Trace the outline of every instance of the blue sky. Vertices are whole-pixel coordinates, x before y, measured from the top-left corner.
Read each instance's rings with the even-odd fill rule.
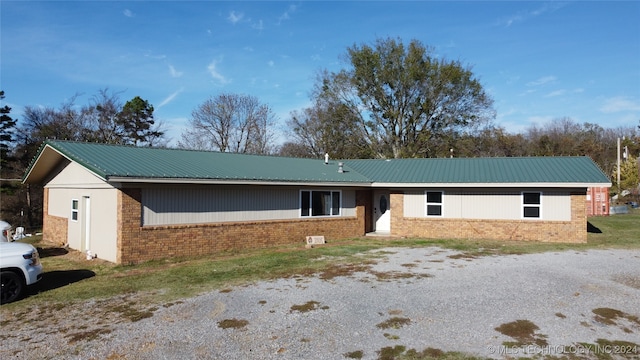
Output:
[[[407,44],[414,38],[435,49],[435,55],[468,64],[495,101],[496,123],[511,132],[522,132],[532,125],[542,125],[556,118],[569,117],[580,123],[596,123],[608,128],[638,126],[640,118],[640,1],[572,1],[566,2],[486,1],[259,1],[134,1],[53,1],[43,2],[3,0],[0,4],[0,88],[6,92],[5,104],[11,106],[13,117],[19,119],[24,105],[56,107],[78,93],[77,104],[83,105],[102,88],[123,92],[120,96],[124,102],[138,95],[155,106],[155,118],[164,123],[174,143],[178,141],[192,111],[207,99],[223,92],[252,95],[271,107],[283,125],[292,110],[299,110],[309,105],[309,94],[319,69],[337,71],[348,66],[343,60],[347,47],[357,44],[372,44],[376,38],[400,38]]]

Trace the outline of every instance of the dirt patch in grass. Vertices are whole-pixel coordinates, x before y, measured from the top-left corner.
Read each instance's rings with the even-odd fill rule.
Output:
[[[416,279],[433,277],[432,275],[423,273],[419,274],[407,272],[391,271],[383,272],[373,271],[373,270],[368,272],[375,276],[378,281],[390,281],[402,279],[407,279],[416,278]]]
[[[323,280],[331,280],[336,277],[345,276],[351,276],[355,273],[360,272],[364,272],[370,270],[371,266],[367,264],[338,264],[330,266],[320,273],[319,278]]]
[[[377,351],[378,357],[379,360],[392,360],[396,359],[405,352],[406,348],[405,346],[401,345],[397,345],[393,347],[384,347]]]
[[[534,333],[540,328],[529,320],[515,320],[517,321],[503,324],[495,328],[495,330],[516,340],[515,342],[505,342],[504,345],[509,346],[522,346],[534,344],[540,346],[544,346],[548,345],[545,335],[538,334]]]
[[[630,322],[635,325],[640,326],[640,319],[636,316],[628,314],[619,310],[608,308],[598,308],[591,310],[595,315],[594,320],[603,324],[610,325],[618,325],[618,321],[622,319]]]
[[[613,280],[624,285],[637,289],[640,289],[640,277],[636,276],[626,275],[617,275],[612,277]]]
[[[228,319],[222,320],[218,322],[218,327],[225,329],[231,328],[235,329],[239,329],[245,327],[250,322],[246,321],[248,320],[232,318],[234,319]]]
[[[632,333],[635,331],[628,327],[634,328],[636,331],[640,330],[640,320],[637,316],[625,313],[619,310],[608,308],[597,308],[592,310],[594,314],[594,320],[602,324],[613,326],[616,326],[626,333]]]
[[[112,312],[119,313],[121,317],[125,318],[132,322],[136,322],[146,318],[149,318],[153,316],[154,312],[159,309],[156,307],[151,307],[146,309],[142,308],[143,309],[139,308],[139,305],[133,302],[129,302],[120,304],[108,307],[106,310]]]
[[[458,253],[460,254],[456,254],[447,256],[448,258],[453,259],[459,259],[470,260],[478,258],[476,257],[478,256],[468,253]]]
[[[364,355],[364,352],[361,350],[356,350],[358,351],[354,351],[343,354],[344,357],[352,359],[362,359]]]
[[[100,329],[95,329],[84,331],[73,333],[66,336],[69,344],[73,344],[82,341],[91,341],[96,339],[100,337],[100,335],[108,334],[112,332],[112,330],[107,328],[98,328]]]
[[[316,301],[308,301],[307,303],[299,305],[292,305],[290,309],[290,312],[298,311],[299,312],[307,312],[319,309],[325,310],[330,308],[328,306],[324,306],[320,307],[320,303]]]
[[[376,327],[380,328],[381,329],[398,329],[406,325],[410,324],[411,320],[409,318],[397,317],[392,317],[383,322],[376,325]]]
[[[469,355],[456,352],[445,352],[439,349],[431,348],[427,348],[421,351],[414,349],[406,350],[406,347],[402,345],[397,345],[393,347],[384,347],[377,351],[378,356],[378,360],[421,360],[444,359],[477,359]]]

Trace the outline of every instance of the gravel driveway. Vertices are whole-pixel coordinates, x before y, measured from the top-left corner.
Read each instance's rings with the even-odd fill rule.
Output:
[[[136,322],[95,318],[91,312],[107,303],[86,303],[82,309],[64,310],[64,321],[56,326],[43,328],[37,321],[19,326],[13,321],[3,326],[0,358],[129,359],[338,359],[353,358],[376,359],[393,354],[417,352],[436,355],[452,351],[493,358],[574,353],[590,356],[584,344],[599,344],[593,351],[640,359],[640,250],[602,250],[554,252],[528,255],[470,257],[454,251],[432,248],[389,248],[373,251],[378,255],[364,265],[339,267],[313,276],[282,279],[222,290],[151,309],[153,315]]]

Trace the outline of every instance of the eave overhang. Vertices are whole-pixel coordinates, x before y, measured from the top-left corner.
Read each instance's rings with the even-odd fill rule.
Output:
[[[74,160],[48,144],[45,144],[31,164],[23,177],[22,182],[24,184],[35,184],[42,183],[63,160],[73,161]],[[83,167],[88,171],[95,176],[104,181],[106,181],[106,179],[90,169],[86,167]]]

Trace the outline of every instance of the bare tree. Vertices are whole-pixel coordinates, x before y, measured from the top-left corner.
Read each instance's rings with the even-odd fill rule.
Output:
[[[272,151],[274,134],[272,129],[275,123],[275,115],[268,106],[260,103],[256,97],[246,95],[230,94],[222,94],[207,100],[196,108],[192,113],[192,117],[189,122],[189,128],[182,133],[179,146],[185,148],[226,152],[261,154],[268,154]]]
[[[118,123],[118,115],[122,109],[123,105],[119,97],[121,92],[111,92],[106,88],[101,90],[90,99],[89,105],[83,108],[84,113],[86,114],[91,132],[87,137],[91,140],[101,142],[115,144],[120,143],[124,133]]]

